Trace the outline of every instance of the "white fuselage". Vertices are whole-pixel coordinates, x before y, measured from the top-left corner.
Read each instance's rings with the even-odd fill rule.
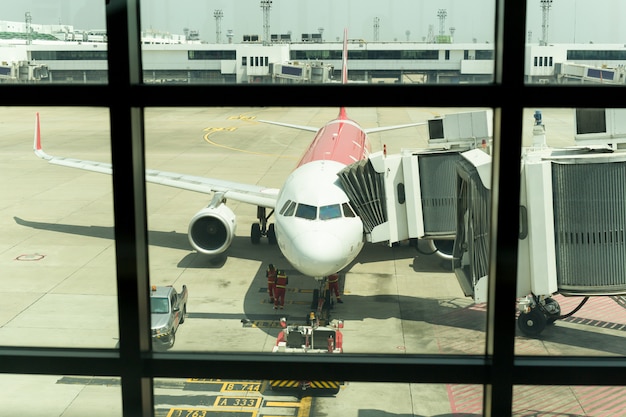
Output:
[[[344,168],[345,164],[330,160],[316,160],[300,166],[289,176],[278,196],[275,214],[276,238],[281,251],[290,263],[303,274],[314,277],[323,277],[337,272],[353,261],[363,247],[364,242],[362,221],[354,212],[350,206],[349,199],[339,184],[337,172]]]

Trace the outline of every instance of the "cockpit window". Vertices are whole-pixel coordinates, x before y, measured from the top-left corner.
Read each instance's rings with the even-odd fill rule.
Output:
[[[298,217],[310,220],[312,220],[316,219],[317,215],[317,207],[309,205],[303,204],[298,204],[297,210],[296,211],[295,216]]]
[[[334,205],[321,206],[319,210],[319,216],[320,220],[326,220],[335,218],[339,218],[343,215],[341,215],[341,210],[339,204],[332,204]]]
[[[282,214],[284,214],[285,211],[291,202],[291,200],[287,200],[284,204],[279,213]]]
[[[294,212],[296,205],[296,203],[292,201],[291,201],[288,208],[285,210],[284,215],[285,216],[292,216]]]
[[[344,217],[350,218],[352,217],[356,217],[356,215],[349,204],[347,203],[343,203],[342,205],[343,213]]]

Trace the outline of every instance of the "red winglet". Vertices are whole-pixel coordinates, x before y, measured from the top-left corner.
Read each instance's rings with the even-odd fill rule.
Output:
[[[40,151],[38,150],[42,150],[41,141],[40,117],[38,111],[36,114],[35,139],[34,137],[35,145],[35,150]]]

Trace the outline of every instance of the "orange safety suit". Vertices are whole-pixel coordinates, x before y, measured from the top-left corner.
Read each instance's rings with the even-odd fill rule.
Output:
[[[268,267],[266,274],[267,280],[268,292],[270,299],[270,303],[274,302],[275,293],[275,289],[277,274],[277,270],[274,268]]]
[[[284,306],[286,287],[288,283],[288,278],[284,271],[279,270],[277,274],[276,283],[274,294],[274,309],[281,308],[281,310]]]
[[[328,290],[330,291],[331,296],[334,294],[336,298],[338,303],[342,303],[341,297],[339,293],[339,275],[337,274],[332,274],[327,277],[328,286]]]

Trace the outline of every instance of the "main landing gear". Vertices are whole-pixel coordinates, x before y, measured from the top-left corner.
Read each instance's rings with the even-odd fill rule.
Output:
[[[260,223],[253,223],[251,226],[251,240],[252,244],[259,244],[262,237],[267,237],[269,244],[273,245],[277,243],[275,231],[274,224],[268,224],[269,217],[273,214],[274,210],[273,210],[266,216],[266,207],[257,207],[257,217]]]
[[[521,332],[527,336],[533,337],[538,335],[544,330],[547,325],[552,324],[557,320],[566,318],[572,315],[580,309],[587,301],[589,297],[585,297],[581,302],[574,310],[567,314],[561,316],[561,309],[559,303],[551,297],[539,296],[532,294],[518,301],[518,308],[520,312],[519,316],[517,320],[518,326]]]

